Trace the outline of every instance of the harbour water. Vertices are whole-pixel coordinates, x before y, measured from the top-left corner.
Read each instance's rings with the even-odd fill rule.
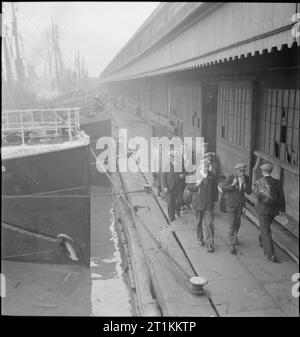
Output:
[[[122,265],[121,254],[119,247],[118,236],[115,229],[114,218],[112,210],[112,197],[100,195],[110,193],[109,187],[92,185],[91,190],[91,195],[98,195],[91,198],[91,259],[90,268],[71,265],[58,265],[10,262],[2,260],[1,272],[5,277],[5,297],[1,298],[3,315],[58,316],[131,316],[132,312],[129,293],[125,280]]]

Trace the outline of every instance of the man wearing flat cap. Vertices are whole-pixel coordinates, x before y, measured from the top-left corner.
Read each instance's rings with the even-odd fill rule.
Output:
[[[229,224],[229,235],[230,252],[235,255],[236,251],[236,247],[239,243],[237,235],[241,224],[241,217],[243,209],[245,202],[245,192],[250,195],[251,191],[251,188],[249,180],[249,177],[245,175],[247,165],[243,163],[238,163],[234,168],[235,172],[226,179],[222,187],[224,195],[225,206],[227,215],[227,220]]]
[[[274,262],[278,262],[278,260],[274,254],[274,249],[272,241],[271,230],[271,225],[274,219],[277,214],[285,212],[285,198],[283,190],[282,190],[280,181],[271,177],[271,175],[273,168],[273,164],[267,163],[260,167],[262,174],[262,178],[255,182],[253,186],[253,192],[257,199],[256,207],[256,211],[258,215],[260,227],[259,243],[261,247],[263,247],[264,252],[270,261]]]
[[[181,162],[181,168],[180,172],[176,172],[176,168],[179,164],[177,161],[177,157],[178,153],[175,151],[170,151],[169,155],[170,157],[170,166],[164,168],[161,177],[161,183],[163,192],[166,197],[168,212],[169,219],[171,222],[175,220],[175,210],[178,216],[180,212],[181,203],[179,202],[182,198],[180,200],[180,194],[182,191],[181,184],[181,180],[184,180],[184,168]]]
[[[218,193],[217,178],[213,172],[209,171],[210,161],[206,156],[200,163],[200,165],[196,173],[196,183],[189,185],[189,189],[193,192],[192,201],[192,205],[195,212],[196,217],[197,221],[197,237],[201,246],[206,245],[208,253],[214,251],[213,243],[214,245],[214,216],[213,212],[215,204],[218,200]],[[202,226],[204,226],[205,232],[205,239],[203,236],[203,231]]]

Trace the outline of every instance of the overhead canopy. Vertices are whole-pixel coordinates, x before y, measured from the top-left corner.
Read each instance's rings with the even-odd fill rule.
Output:
[[[280,50],[284,47],[291,47],[294,42],[299,45],[299,41],[292,34],[293,23],[291,19],[295,9],[295,4],[287,3],[227,3],[215,8],[203,18],[200,14],[185,26],[174,30],[172,34],[164,37],[162,41],[123,65],[111,68],[101,78],[103,82],[118,81],[156,75],[197,68],[238,58],[242,58],[270,52],[275,49]]]

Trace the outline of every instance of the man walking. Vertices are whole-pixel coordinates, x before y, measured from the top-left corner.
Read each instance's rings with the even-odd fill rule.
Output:
[[[213,243],[214,245],[214,217],[213,212],[215,204],[218,200],[218,191],[217,180],[215,174],[209,170],[210,162],[206,159],[201,162],[200,167],[196,175],[197,183],[194,185],[189,186],[189,188],[193,193],[192,204],[195,211],[197,220],[197,237],[201,246],[205,245],[204,244],[203,239],[203,232],[202,225],[204,225],[206,235],[205,242],[208,252],[213,252],[214,250]]]
[[[163,171],[161,175],[161,182],[163,191],[167,201],[168,211],[169,220],[174,222],[175,218],[176,204],[177,198],[180,188],[179,184],[179,180],[183,178],[183,172],[175,172],[176,163],[176,159],[175,152],[171,150],[170,155],[170,168],[169,172],[166,172],[166,167]]]
[[[159,146],[158,151],[152,152],[155,153],[151,156],[152,162],[152,167],[154,170],[154,172],[152,173],[155,183],[155,185],[157,189],[157,196],[160,196],[161,194],[161,181],[162,163],[162,149],[160,145]]]
[[[268,258],[271,261],[275,263],[279,261],[274,254],[274,249],[272,241],[271,230],[271,225],[274,219],[277,214],[285,212],[285,196],[280,184],[280,181],[271,177],[271,175],[273,168],[272,164],[267,163],[261,166],[262,176],[259,180],[254,183],[253,192],[257,198],[256,209],[258,215],[260,227],[259,243],[262,248],[263,246],[264,253]]]
[[[236,247],[239,243],[237,235],[241,224],[241,217],[243,209],[245,202],[245,192],[250,195],[251,191],[251,187],[249,181],[249,177],[245,175],[247,165],[243,163],[239,163],[234,167],[235,173],[227,178],[223,184],[222,189],[224,194],[225,202],[225,206],[227,215],[227,219],[229,224],[229,236],[230,252],[234,255],[236,252]]]
[[[186,185],[185,181],[186,175],[185,168],[184,157],[182,154],[182,169],[180,174],[179,175],[178,185],[177,189],[176,204],[176,214],[179,218],[181,210],[184,204],[183,195]]]

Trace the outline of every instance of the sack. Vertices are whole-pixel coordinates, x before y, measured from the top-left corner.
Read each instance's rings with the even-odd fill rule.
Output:
[[[255,184],[255,191],[254,191],[258,199],[262,202],[267,205],[276,205],[278,202],[278,197],[277,190],[276,192],[269,183],[263,178],[260,178]]]
[[[189,188],[189,183],[185,188],[183,194],[183,200],[185,205],[189,206],[192,202],[192,197],[193,193],[192,192]]]

